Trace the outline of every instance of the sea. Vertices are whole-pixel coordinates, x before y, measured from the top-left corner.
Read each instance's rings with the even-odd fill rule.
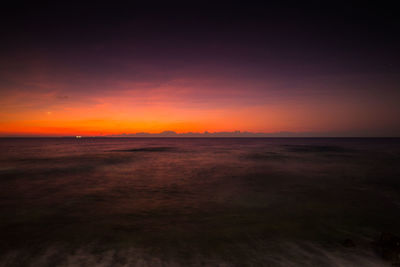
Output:
[[[390,266],[396,259],[382,257],[376,247],[383,233],[400,236],[400,139],[391,138],[82,138],[0,138],[0,266]]]

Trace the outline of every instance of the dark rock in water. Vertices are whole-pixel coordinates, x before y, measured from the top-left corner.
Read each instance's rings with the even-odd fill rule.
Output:
[[[342,245],[348,248],[352,248],[356,246],[353,240],[349,239],[345,239],[342,244],[344,244]]]
[[[378,254],[384,259],[389,261],[393,264],[398,265],[400,264],[400,237],[397,236],[391,233],[389,233],[383,232],[380,237],[380,239],[375,242],[374,241],[374,246]]]

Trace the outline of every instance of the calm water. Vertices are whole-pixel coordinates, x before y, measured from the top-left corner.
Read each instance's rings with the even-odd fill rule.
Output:
[[[386,264],[371,250],[371,242],[384,231],[400,234],[400,139],[183,139],[120,139],[116,138],[76,139],[61,138],[45,139],[3,139],[0,144],[0,265],[9,266],[111,266],[291,266],[378,266]],[[355,248],[346,248],[342,244],[347,237],[354,241]]]

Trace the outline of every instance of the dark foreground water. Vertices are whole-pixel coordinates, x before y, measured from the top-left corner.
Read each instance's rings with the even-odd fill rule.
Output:
[[[0,266],[258,266],[381,266],[389,263],[376,254],[371,244],[383,231],[400,235],[400,139],[392,139],[146,139],[88,138],[79,139],[56,138],[52,139],[0,139]]]

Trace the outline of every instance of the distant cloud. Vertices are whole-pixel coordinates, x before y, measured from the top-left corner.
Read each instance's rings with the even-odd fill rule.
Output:
[[[145,132],[133,133],[128,133],[108,135],[107,137],[220,137],[224,138],[231,137],[332,137],[336,135],[330,133],[296,132],[275,132],[271,133],[251,132],[244,131],[244,132],[239,131],[225,132],[207,132],[209,131],[201,132],[195,132],[177,133],[173,131],[165,131],[158,133],[149,133]]]

